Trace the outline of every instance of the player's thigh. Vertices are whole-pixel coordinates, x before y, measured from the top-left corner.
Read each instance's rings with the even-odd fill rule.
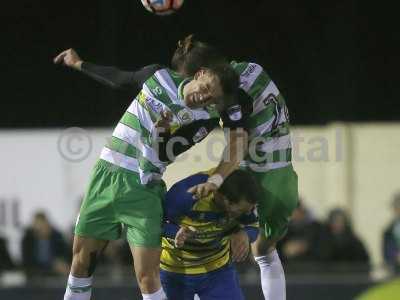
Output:
[[[195,292],[191,285],[188,281],[188,277],[183,274],[169,272],[161,270],[160,275],[161,282],[163,289],[166,294],[168,299],[181,300],[193,300]]]
[[[82,204],[75,228],[75,235],[88,238],[92,238],[98,240],[110,240],[119,239],[121,232],[121,226],[113,208],[115,200],[118,194],[115,183],[115,178],[119,175],[111,169],[100,159],[95,166]]]
[[[285,235],[287,230],[289,221],[292,213],[298,204],[298,186],[297,175],[291,166],[289,166],[284,168],[273,170],[263,173],[259,173],[255,172],[254,174],[262,187],[263,194],[260,198],[259,204],[257,208],[260,226],[267,238],[268,239],[278,239]]]
[[[237,272],[233,265],[231,265],[210,273],[206,285],[203,285],[201,290],[197,291],[198,296],[202,300],[217,300],[221,299],[238,300],[245,300],[241,289]]]
[[[126,230],[126,238],[128,242],[131,247],[157,248],[160,248],[161,244],[162,222],[162,215],[161,213],[158,215],[151,215],[146,218],[139,218],[133,217],[125,218],[124,223]]]
[[[263,230],[260,230],[260,234],[258,235],[257,240],[252,243],[251,245],[251,249],[253,256],[257,257],[258,256],[263,256],[271,252],[276,248],[276,244],[279,240],[281,238],[270,239],[272,238],[267,238]]]
[[[108,244],[108,241],[78,236],[74,236],[73,249],[73,258],[71,268],[71,273],[76,276],[79,275],[83,276],[90,275],[94,270],[98,257]]]
[[[118,216],[119,221],[123,224],[126,229],[126,237],[130,245],[136,247],[159,248],[161,244],[161,234],[163,213],[162,202],[165,195],[165,186],[163,182],[155,182],[144,186],[133,183],[126,178],[124,187],[115,203],[114,208]]]
[[[99,252],[103,250],[109,242],[106,240],[102,240],[81,236],[74,235],[73,248],[73,254],[86,253]]]
[[[161,248],[150,248],[146,247],[130,246],[134,261],[134,266],[136,274],[140,276],[144,274],[150,274],[152,275],[157,274],[158,276],[160,260]]]
[[[120,220],[124,225],[126,229],[126,238],[129,244],[134,247],[155,248],[160,248],[161,244],[162,222],[163,215],[162,213],[161,200],[148,198],[149,201],[148,208],[143,209],[139,208],[144,215],[146,210],[148,212],[146,217],[140,216],[136,216],[126,215]]]

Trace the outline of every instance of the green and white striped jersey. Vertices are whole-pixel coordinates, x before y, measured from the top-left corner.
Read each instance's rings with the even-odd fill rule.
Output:
[[[250,144],[249,149],[249,153],[241,165],[245,167],[250,167],[261,172],[284,167],[290,164],[292,151],[289,127],[289,119],[288,110],[284,98],[275,84],[261,66],[255,63],[241,62],[239,63],[234,61],[230,64],[240,76],[240,87],[248,94],[247,101],[252,101],[252,112],[250,116],[246,121],[246,126],[249,131],[249,138]]]
[[[153,180],[160,180],[165,170],[168,163],[160,160],[158,150],[157,137],[154,124],[160,117],[162,111],[169,111],[173,114],[173,119],[170,125],[172,133],[185,126],[198,121],[197,124],[203,124],[203,121],[214,120],[220,118],[218,113],[212,106],[205,109],[190,109],[185,105],[182,92],[184,84],[188,82],[176,73],[168,69],[164,68],[155,72],[150,78],[146,80],[141,91],[133,101],[117,125],[110,140],[101,152],[100,158],[122,168],[130,170],[139,174],[142,184],[146,184]],[[198,142],[208,134],[208,131],[199,126],[198,130],[193,138],[198,138],[193,142]]]

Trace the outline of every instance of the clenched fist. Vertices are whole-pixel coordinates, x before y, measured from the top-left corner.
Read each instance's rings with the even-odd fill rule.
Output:
[[[81,59],[75,50],[71,48],[62,52],[54,58],[54,63],[57,64],[62,64],[73,69],[77,70],[81,70],[81,66],[83,61]]]

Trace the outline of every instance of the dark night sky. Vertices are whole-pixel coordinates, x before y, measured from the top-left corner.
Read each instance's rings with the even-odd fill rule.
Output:
[[[133,95],[111,91],[77,73],[52,65],[52,58],[60,51],[73,46],[84,59],[101,64],[116,65],[126,69],[134,69],[150,63],[168,63],[178,39],[192,32],[200,39],[218,45],[231,59],[255,61],[263,65],[280,88],[287,100],[293,124],[322,124],[337,120],[348,121],[383,121],[400,120],[400,107],[398,74],[396,66],[398,53],[392,46],[399,42],[399,27],[396,23],[396,10],[384,6],[380,7],[352,0],[324,1],[282,0],[278,1],[260,0],[233,1],[221,0],[187,0],[179,13],[171,17],[157,17],[145,11],[139,0],[59,1],[39,1],[17,0],[3,5],[1,12],[2,103],[0,127],[19,127],[110,126],[118,120]]]

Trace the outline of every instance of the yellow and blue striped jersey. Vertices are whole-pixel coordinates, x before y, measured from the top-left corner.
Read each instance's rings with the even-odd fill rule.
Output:
[[[224,212],[219,209],[215,204],[213,195],[198,200],[193,198],[193,194],[186,192],[190,187],[207,181],[209,175],[205,173],[200,173],[188,177],[172,186],[165,197],[164,210],[164,232],[162,240],[161,268],[166,271],[187,274],[200,274],[212,271],[222,267],[230,262],[230,244],[229,235],[242,227],[248,234],[251,242],[257,238],[258,232],[258,223],[257,216],[253,213],[243,215],[235,219],[228,219]],[[177,249],[174,245],[174,237],[181,226],[192,226],[196,231],[195,236],[191,239],[186,241],[183,247]]]

